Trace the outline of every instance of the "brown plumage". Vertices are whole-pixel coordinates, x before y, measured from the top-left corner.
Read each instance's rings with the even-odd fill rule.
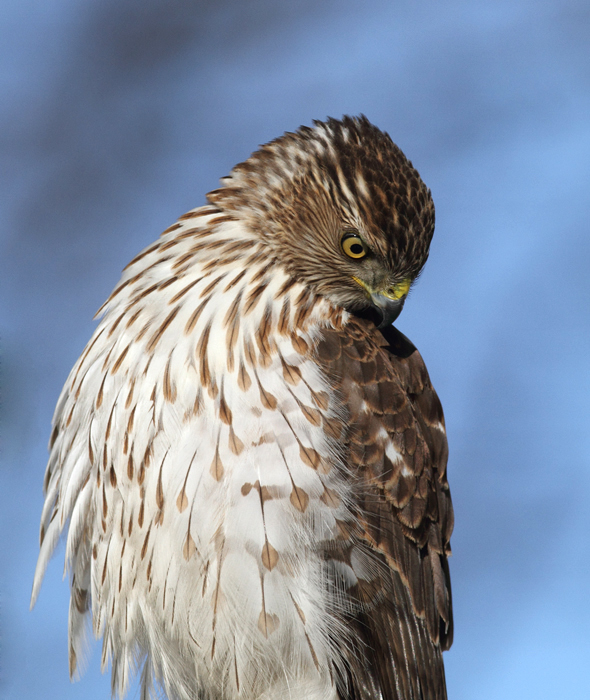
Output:
[[[410,287],[426,261],[435,223],[430,192],[397,146],[364,117],[305,126],[262,147],[208,195],[209,204],[183,216],[125,269],[122,280],[100,311],[104,317],[64,387],[54,418],[41,527],[41,552],[33,590],[34,602],[49,558],[62,531],[67,531],[66,562],[72,573],[69,630],[71,675],[79,671],[86,617],[91,612],[95,636],[103,638],[103,669],[111,659],[113,691],[123,696],[139,659],[144,697],[157,685],[173,700],[444,700],[446,696],[442,653],[452,641],[452,605],[447,561],[453,518],[446,473],[447,447],[442,410],[417,349],[391,325],[401,311]]]
[[[351,698],[376,698],[387,688],[386,698],[404,700],[408,698],[446,698],[442,652],[452,644],[452,601],[447,557],[450,553],[450,537],[453,527],[453,513],[446,475],[447,445],[440,427],[444,422],[441,405],[433,390],[422,358],[409,340],[393,327],[378,332],[370,321],[360,318],[348,323],[345,328],[327,332],[316,350],[327,367],[333,388],[342,396],[350,411],[342,420],[342,432],[346,434],[347,462],[357,480],[355,511],[358,521],[349,542],[370,551],[379,570],[375,581],[361,581],[352,594],[358,599],[360,610],[346,621],[355,629],[355,643],[346,660],[350,675]],[[378,435],[386,432],[404,459],[401,464],[392,464]]]

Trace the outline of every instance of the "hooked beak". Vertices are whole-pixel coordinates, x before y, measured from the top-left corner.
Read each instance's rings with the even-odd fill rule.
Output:
[[[382,321],[377,327],[378,329],[382,329],[391,325],[399,316],[403,308],[406,297],[405,295],[398,299],[393,299],[381,293],[373,293],[369,296],[373,305],[380,313],[382,317]]]
[[[366,292],[369,300],[375,309],[380,313],[382,320],[377,328],[382,329],[387,327],[393,323],[401,313],[411,284],[411,280],[405,279],[398,283],[382,290],[374,291],[364,282],[357,277],[353,277],[354,281],[362,287]]]

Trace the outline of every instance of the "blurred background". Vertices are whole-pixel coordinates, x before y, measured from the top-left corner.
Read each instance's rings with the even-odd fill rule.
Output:
[[[94,329],[93,315],[114,286],[124,265],[185,211],[203,203],[205,193],[258,145],[314,119],[364,113],[402,147],[432,191],[437,209],[437,225],[429,262],[397,325],[421,350],[445,409],[451,451],[449,475],[457,517],[451,564],[456,627],[454,647],[445,655],[450,700],[588,699],[590,683],[590,520],[590,371],[590,4],[585,0],[421,0],[192,0],[97,0],[5,0],[0,11],[0,105],[2,397],[0,692],[1,698],[109,698],[109,677],[100,675],[98,647],[83,680],[70,686],[67,667],[68,584],[62,581],[63,546],[51,563],[36,609],[29,613],[29,597],[37,553],[43,477],[52,411],[65,378]]]

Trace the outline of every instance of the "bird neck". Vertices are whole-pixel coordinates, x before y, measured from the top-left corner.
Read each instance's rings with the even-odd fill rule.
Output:
[[[158,241],[138,255],[126,268],[121,282],[101,310],[105,312],[103,324],[111,335],[119,323],[124,323],[134,344],[140,342],[146,354],[167,350],[170,356],[179,352],[196,366],[202,387],[213,397],[217,393],[220,375],[235,374],[238,383],[245,383],[248,369],[269,367],[280,355],[285,345],[304,356],[309,356],[323,327],[340,327],[347,313],[288,274],[267,246],[238,219],[209,205],[189,212],[163,234]]]

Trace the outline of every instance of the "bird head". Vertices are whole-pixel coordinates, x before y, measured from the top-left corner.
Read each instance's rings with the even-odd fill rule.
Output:
[[[268,250],[269,258],[283,267],[288,274],[334,303],[352,312],[377,311],[379,328],[391,324],[400,313],[410,288],[426,261],[434,227],[434,207],[430,192],[411,163],[389,137],[363,117],[356,118],[330,119],[285,135],[263,146],[222,181],[224,186],[208,195],[210,202],[244,221],[251,235],[263,241]]]

